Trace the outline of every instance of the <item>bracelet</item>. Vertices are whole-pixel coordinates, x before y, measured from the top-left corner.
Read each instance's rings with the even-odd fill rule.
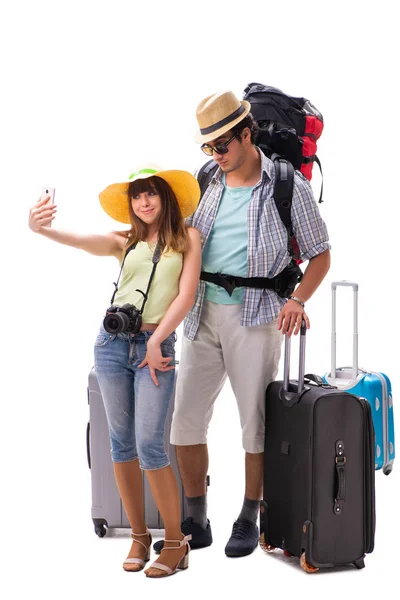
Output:
[[[303,302],[298,298],[294,296],[289,296],[288,300],[293,300],[299,304],[304,308],[305,308],[305,303]]]

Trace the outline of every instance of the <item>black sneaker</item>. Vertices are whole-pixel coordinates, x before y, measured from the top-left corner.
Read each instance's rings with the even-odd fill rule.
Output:
[[[225,548],[225,555],[232,557],[238,557],[251,554],[258,545],[259,537],[259,530],[256,524],[245,519],[239,519],[234,522],[231,536]]]
[[[200,549],[211,545],[213,540],[210,526],[210,522],[207,518],[207,526],[205,530],[198,524],[194,522],[192,517],[187,517],[181,524],[181,531],[185,536],[191,534],[192,538],[189,544],[191,549]],[[164,540],[160,540],[153,544],[153,550],[159,555],[164,545]]]

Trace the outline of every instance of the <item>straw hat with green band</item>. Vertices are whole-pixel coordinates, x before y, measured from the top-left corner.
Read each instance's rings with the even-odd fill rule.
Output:
[[[128,201],[128,188],[130,183],[138,179],[148,178],[154,176],[160,177],[169,184],[176,197],[184,218],[192,214],[197,207],[200,197],[200,188],[196,178],[187,171],[179,170],[162,170],[158,165],[145,165],[134,170],[125,182],[113,184],[109,186],[99,194],[100,204],[106,213],[115,220],[123,223],[130,224]]]

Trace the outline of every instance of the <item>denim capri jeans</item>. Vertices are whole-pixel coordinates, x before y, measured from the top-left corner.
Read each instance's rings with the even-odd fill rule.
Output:
[[[104,404],[108,423],[111,445],[111,457],[113,462],[129,462],[138,458],[141,469],[151,471],[169,466],[169,459],[164,446],[164,435],[166,418],[170,402],[174,393],[175,369],[165,372],[157,371],[158,387],[153,383],[148,365],[139,369],[138,365],[142,362],[146,354],[147,342],[154,331],[141,331],[137,334],[129,333],[110,334],[101,326],[94,348],[95,368]],[[172,356],[171,366],[175,364],[175,344],[176,336],[174,331],[160,344],[163,356]]]

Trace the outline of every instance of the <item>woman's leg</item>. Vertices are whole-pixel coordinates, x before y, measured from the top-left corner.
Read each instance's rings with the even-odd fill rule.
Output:
[[[147,554],[146,550],[152,543],[151,535],[147,531],[144,516],[143,473],[140,468],[138,459],[123,463],[113,462],[114,472],[118,490],[132,530],[132,544],[127,559],[137,558],[144,560]],[[123,568],[128,571],[140,571],[144,566],[140,563],[129,563],[125,562]]]
[[[123,463],[114,462],[113,464],[115,477],[119,493],[126,513],[133,532],[142,533],[146,532],[146,527],[144,519],[143,484],[143,475],[139,465],[138,459]]]
[[[176,479],[171,465],[163,468],[155,470],[147,470],[146,475],[148,479],[155,502],[164,522],[165,532],[165,540],[175,540],[179,541],[183,539],[183,535],[181,531],[181,511],[179,493]],[[185,546],[179,548],[177,543],[165,541],[164,548],[177,548],[174,550],[163,550],[156,561],[167,566],[173,571],[177,565],[186,553],[187,549]],[[152,566],[146,570],[146,574],[151,575],[165,575],[165,573]]]
[[[126,513],[133,532],[139,534],[146,534],[146,528],[144,517],[142,472],[140,468],[136,448],[134,421],[135,414],[134,403],[134,375],[129,364],[129,342],[128,337],[114,337],[101,330],[96,340],[95,349],[95,368],[104,403],[109,429],[111,445],[111,453],[116,481],[120,496]],[[137,541],[133,541],[128,558],[138,558],[143,560],[146,555],[146,548],[151,542],[150,536],[145,535],[136,537]],[[133,571],[142,569],[140,563],[126,563],[123,568]]]
[[[175,371],[157,372],[158,386],[153,383],[147,366],[135,372],[135,419],[137,450],[139,455],[141,468],[145,470],[155,502],[164,522],[166,540],[182,540],[183,536],[180,529],[181,513],[179,493],[176,479],[169,462],[164,443],[165,424],[169,406],[174,393]],[[176,543],[166,543],[166,547],[177,548],[173,550],[165,550],[157,561],[174,570],[187,551],[186,546],[181,547]],[[161,348],[164,356],[174,356],[174,333],[166,339]],[[150,567],[145,574],[166,575],[159,569]],[[144,357],[147,345],[143,343],[138,346],[139,358]]]

